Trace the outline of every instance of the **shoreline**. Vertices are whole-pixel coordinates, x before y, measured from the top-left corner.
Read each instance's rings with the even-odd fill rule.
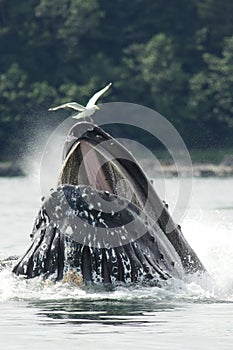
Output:
[[[154,164],[149,164],[145,161],[140,161],[140,164],[150,177],[163,177],[167,178],[174,177],[197,177],[195,178],[202,177],[217,177],[221,178],[228,177],[233,177],[233,166],[228,166],[221,164],[218,165],[210,163],[202,164],[204,163],[193,163],[191,167],[179,165],[179,169],[178,170],[175,164],[160,164],[158,167]]]
[[[138,161],[140,165],[146,172],[149,177],[163,177],[167,178],[172,177],[192,177],[190,176],[197,177],[233,177],[233,164],[226,164],[222,163],[218,164],[208,163],[193,163],[191,167],[184,166],[180,165],[178,171],[175,164],[167,164],[162,161],[158,164],[156,164],[149,159],[142,159]],[[11,162],[0,162],[0,177],[20,177],[27,176],[27,173],[21,168],[19,164]]]
[[[0,162],[0,177],[13,177],[26,176],[26,174],[18,164],[14,162],[8,161],[4,162]]]

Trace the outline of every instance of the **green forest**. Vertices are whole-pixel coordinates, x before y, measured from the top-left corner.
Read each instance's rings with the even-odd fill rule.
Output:
[[[227,0],[46,0],[0,0],[0,160],[14,159],[30,134],[43,127],[60,122],[62,117],[47,113],[48,107],[70,101],[77,101],[84,104],[93,93],[113,81],[113,87],[105,102],[118,101],[138,103],[154,109],[166,117],[178,130],[189,148],[205,149],[210,148],[233,147],[233,0]],[[68,115],[64,111],[64,119]]]

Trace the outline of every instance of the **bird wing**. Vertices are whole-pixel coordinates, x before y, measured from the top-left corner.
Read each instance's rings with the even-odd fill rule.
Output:
[[[86,116],[86,111],[85,110],[77,114],[73,115],[72,114],[72,118],[77,119],[85,118]]]
[[[65,107],[71,108],[75,110],[77,110],[81,112],[85,110],[85,107],[75,102],[69,102],[71,103],[66,103],[53,108],[49,108],[49,111],[53,111],[63,108],[67,108]]]
[[[109,83],[109,84],[99,91],[97,92],[91,97],[86,106],[86,108],[94,106],[96,102],[100,97],[103,94],[109,89],[112,84],[113,83]]]

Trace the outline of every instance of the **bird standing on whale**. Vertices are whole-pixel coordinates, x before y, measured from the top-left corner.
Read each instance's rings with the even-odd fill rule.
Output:
[[[77,111],[79,111],[80,112],[72,116],[73,118],[78,119],[82,118],[89,117],[92,122],[91,114],[92,116],[99,108],[96,104],[97,101],[100,97],[103,94],[111,87],[112,83],[109,83],[109,84],[99,91],[94,94],[89,100],[86,106],[85,107],[80,104],[76,102],[71,102],[60,105],[56,107],[50,108],[49,107],[49,111],[54,111],[63,108],[71,108]]]

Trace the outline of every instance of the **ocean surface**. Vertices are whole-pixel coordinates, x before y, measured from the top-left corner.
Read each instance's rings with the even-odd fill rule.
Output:
[[[17,257],[23,254],[30,244],[29,235],[40,204],[41,195],[38,176],[21,178],[0,178],[0,348],[5,350],[12,349],[70,349],[161,349],[185,350],[194,349],[233,349],[233,178],[220,179],[214,178],[196,179],[192,180],[192,195],[188,206],[177,200],[177,193],[183,190],[190,180],[186,179],[180,180],[176,178],[155,180],[154,184],[159,193],[170,205],[171,212],[176,208],[181,213],[178,217],[182,227],[183,233],[206,267],[211,277],[205,276],[201,279],[194,275],[187,282],[171,280],[163,288],[149,287],[120,287],[112,291],[100,290],[85,290],[61,282],[54,284],[42,281],[38,278],[28,281],[11,276],[11,267]]]

